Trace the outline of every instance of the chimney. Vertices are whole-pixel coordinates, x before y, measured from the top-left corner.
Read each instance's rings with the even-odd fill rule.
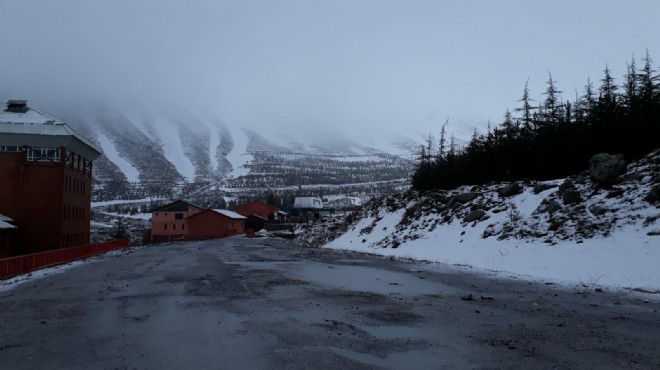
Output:
[[[25,113],[28,111],[27,102],[26,100],[10,100],[7,102],[7,106],[4,112],[21,113]]]

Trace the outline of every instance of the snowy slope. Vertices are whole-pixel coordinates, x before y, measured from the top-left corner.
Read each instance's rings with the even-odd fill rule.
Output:
[[[657,197],[660,190],[660,151],[637,163],[629,165],[627,174],[611,187],[598,187],[582,174],[572,178],[545,183],[546,189],[533,183],[521,183],[521,193],[504,197],[497,192],[506,185],[495,185],[459,189],[448,192],[440,191],[423,195],[413,192],[377,199],[367,204],[362,212],[348,220],[340,220],[331,227],[346,230],[324,246],[335,249],[346,249],[391,256],[415,258],[450,264],[468,265],[480,269],[512,273],[569,283],[587,283],[660,292],[660,212]],[[582,200],[577,203],[562,202],[560,193],[569,181],[579,192]],[[331,232],[308,241],[313,243],[333,238]]]
[[[254,159],[253,155],[248,152],[249,137],[245,131],[233,127],[229,129],[231,137],[233,140],[233,145],[231,151],[225,155],[232,167],[232,171],[228,173],[227,177],[234,177],[234,178],[247,175],[249,172],[247,165],[253,161]]]

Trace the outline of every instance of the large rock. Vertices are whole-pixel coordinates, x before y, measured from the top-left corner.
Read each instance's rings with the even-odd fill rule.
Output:
[[[533,190],[534,194],[538,194],[544,191],[558,186],[550,183],[537,182],[534,186]]]
[[[589,174],[591,179],[595,182],[601,183],[613,180],[618,176],[626,172],[626,166],[625,159],[622,154],[612,155],[605,153],[599,153],[592,157],[589,164]]]
[[[644,199],[648,202],[655,205],[656,204],[660,204],[660,183],[659,185],[655,185],[649,192],[647,196]]]
[[[582,199],[580,194],[578,190],[577,190],[573,181],[567,178],[560,186],[559,184],[558,192],[564,204],[576,204],[581,203]]]
[[[478,195],[478,193],[470,192],[466,192],[468,193],[461,193],[456,195],[454,200],[460,203],[464,203],[469,202],[475,199]]]
[[[484,211],[480,209],[476,209],[467,214],[464,218],[463,221],[468,222],[476,221],[481,219],[481,218],[485,216],[485,211]]]
[[[508,197],[522,193],[523,189],[523,188],[519,183],[515,182],[501,188],[498,190],[498,194],[502,197]]]

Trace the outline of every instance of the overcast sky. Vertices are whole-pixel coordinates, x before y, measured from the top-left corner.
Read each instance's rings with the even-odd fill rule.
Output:
[[[97,99],[133,109],[145,105],[175,109],[193,109],[201,115],[214,115],[233,125],[248,127],[305,128],[318,132],[321,128],[375,130],[403,127],[420,132],[434,130],[448,117],[457,131],[472,124],[485,128],[486,121],[500,122],[506,108],[515,109],[527,78],[533,98],[541,97],[549,71],[566,97],[573,99],[576,88],[581,92],[587,78],[598,81],[607,62],[619,83],[631,56],[642,57],[647,49],[653,58],[660,59],[660,0],[481,0],[430,1],[416,0],[239,0],[233,1],[211,0],[0,0],[0,98],[27,98],[34,107],[56,104],[88,104]]]

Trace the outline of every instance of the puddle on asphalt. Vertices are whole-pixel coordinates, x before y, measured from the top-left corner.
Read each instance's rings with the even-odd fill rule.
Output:
[[[292,277],[341,289],[382,294],[396,293],[406,295],[436,294],[441,293],[445,294],[458,292],[455,288],[427,280],[421,279],[417,275],[390,271],[385,269],[362,266],[331,265],[315,263],[297,264],[289,266]]]

